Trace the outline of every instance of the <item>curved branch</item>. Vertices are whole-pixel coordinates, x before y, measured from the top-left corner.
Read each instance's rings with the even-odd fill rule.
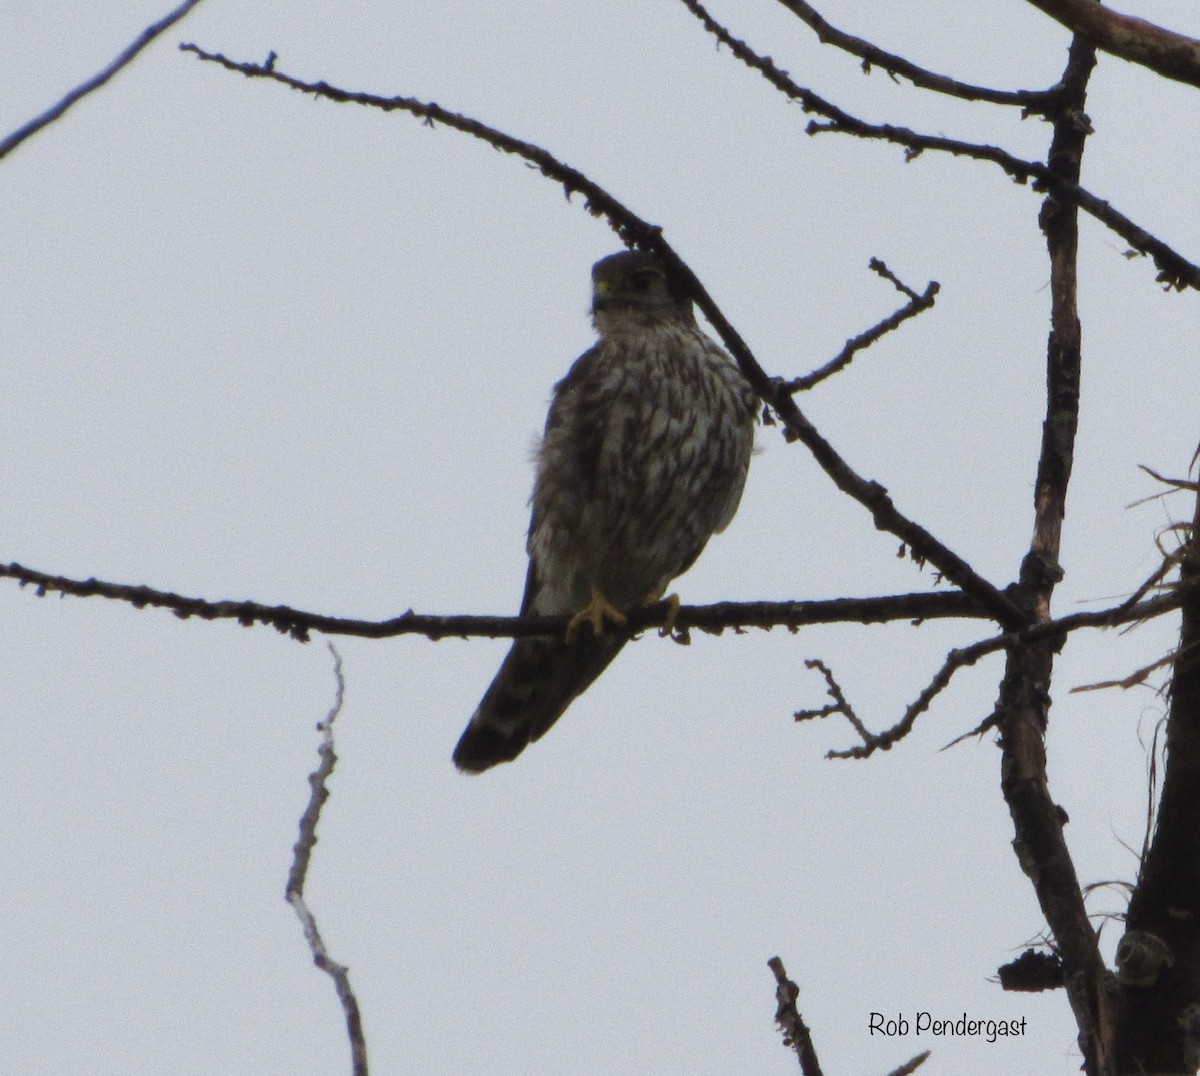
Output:
[[[1092,0],[1026,0],[1032,5],[1074,32],[1087,38],[1101,50],[1149,69],[1169,79],[1200,87],[1200,41],[1141,19],[1116,12]]]
[[[890,53],[867,41],[833,27],[810,5],[802,0],[778,0],[814,31],[822,44],[832,45],[863,60],[863,69],[869,73],[871,67],[880,67],[893,75],[903,77],[917,87],[968,100],[1022,107],[1026,112],[1045,114],[1053,111],[1061,97],[1061,86],[1039,91],[1005,91],[969,84],[926,70],[897,55]],[[681,0],[712,31],[716,24],[696,0]]]

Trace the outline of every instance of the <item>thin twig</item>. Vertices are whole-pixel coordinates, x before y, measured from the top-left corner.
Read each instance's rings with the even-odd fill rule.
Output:
[[[315,918],[306,904],[303,893],[311,856],[317,842],[316,831],[322,808],[329,795],[327,783],[337,763],[333,740],[333,725],[343,706],[345,687],[341,657],[330,643],[329,650],[333,656],[336,685],[335,699],[324,720],[316,726],[322,737],[318,750],[319,762],[317,769],[309,776],[310,798],[299,824],[299,837],[293,849],[294,855],[284,894],[301,921],[304,934],[312,952],[315,965],[332,977],[345,1016],[352,1057],[353,1076],[368,1076],[367,1052],[358,1002],[349,981],[349,969],[331,958],[320,934]]]
[[[776,996],[777,1004],[775,1020],[782,1033],[784,1046],[796,1051],[803,1076],[822,1076],[822,1070],[811,1039],[811,1034],[798,1011],[796,1004],[799,993],[798,985],[788,978],[785,968],[780,958],[776,956],[767,961],[777,982]]]
[[[845,133],[858,137],[888,141],[905,147],[910,161],[927,149],[994,163],[1022,185],[1032,180],[1050,189],[1057,197],[1078,206],[1124,239],[1135,250],[1151,256],[1159,270],[1157,281],[1178,291],[1186,287],[1200,288],[1200,268],[1071,179],[1042,163],[1018,158],[998,147],[921,134],[899,126],[867,123],[849,114],[805,87],[798,85],[768,57],[761,56],[714,21],[710,30],[746,65],[759,73],[785,96],[801,104],[805,112],[822,115],[827,122],[810,122],[807,129],[810,135],[827,132]],[[1084,113],[1074,111],[1065,122],[1085,124]]]
[[[46,112],[30,121],[0,141],[0,160],[23,142],[58,119],[79,100],[102,86],[127,65],[158,36],[185,17],[201,0],[186,0],[181,5],[157,22],[148,27],[121,53],[104,69],[71,91]]]
[[[893,75],[905,78],[916,86],[962,99],[1020,107],[1027,113],[1045,114],[1053,111],[1061,97],[1061,86],[1039,91],[1005,91],[969,84],[926,70],[897,55],[889,53],[867,41],[835,28],[804,0],[780,0],[780,2],[811,28],[823,44],[829,44],[861,59],[864,71],[869,73],[872,67],[880,67]],[[696,0],[681,0],[706,26],[713,21]]]
[[[275,69],[273,52],[265,64],[240,63],[185,43],[180,49],[250,78],[264,78],[319,97],[383,109],[406,111],[431,123],[440,123],[484,141],[498,149],[525,158],[548,177],[561,184],[568,197],[575,193],[584,194],[587,210],[606,219],[624,242],[655,253],[685,286],[759,396],[777,413],[788,439],[802,441],[839,489],[871,511],[876,527],[896,535],[913,551],[914,559],[931,563],[944,577],[981,602],[1005,628],[1016,629],[1024,625],[1027,615],[1006,595],[919,524],[900,513],[881,484],[859,476],[799,410],[781,379],[768,376],[736,329],[723,314],[695,274],[665,240],[661,229],[644,221],[588,177],[560,161],[540,147],[524,142],[471,118],[413,98],[379,96],[342,90],[324,82],[306,83]]]
[[[821,672],[826,682],[827,692],[834,702],[819,709],[798,711],[793,715],[796,722],[814,718],[821,718],[839,713],[843,715],[868,745],[873,739],[872,735],[863,724],[845,697],[842,689],[828,666],[820,659],[807,659],[804,663],[806,668],[815,669]]]
[[[942,666],[896,724],[880,733],[871,733],[859,722],[855,727],[865,744],[827,752],[826,758],[865,759],[879,750],[888,750],[912,731],[916,721],[946,687],[959,669],[974,665],[985,656],[1023,644],[1060,640],[1079,629],[1108,627],[1148,620],[1179,608],[1183,602],[1180,594],[1173,592],[1132,605],[1126,601],[1108,609],[1074,614],[1033,626],[1017,633],[1003,633],[949,652]],[[943,750],[997,726],[997,716],[994,711],[976,727],[952,740]],[[801,711],[794,715],[797,721],[847,712],[835,704],[817,710]]]
[[[844,749],[828,751],[826,757],[832,759],[866,759],[879,750],[888,750],[911,732],[919,716],[927,710],[937,696],[947,688],[955,672],[962,668],[973,665],[983,657],[1001,648],[1005,644],[995,639],[988,639],[969,646],[951,650],[942,666],[914,702],[907,707],[901,719],[889,729],[877,734],[868,733],[861,726],[855,726],[864,740],[863,744]],[[1000,640],[1008,638],[1003,635]]]
[[[856,354],[907,320],[932,307],[941,286],[935,281],[930,282],[923,293],[918,294],[898,280],[880,259],[872,258],[869,264],[871,269],[894,284],[896,288],[909,297],[909,302],[871,328],[847,341],[841,352],[827,363],[810,373],[785,383],[784,388],[790,392],[807,391],[849,365]]]

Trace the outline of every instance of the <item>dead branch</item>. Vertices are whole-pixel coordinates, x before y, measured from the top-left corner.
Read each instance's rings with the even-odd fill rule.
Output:
[[[824,662],[818,659],[807,659],[804,663],[806,668],[815,669],[821,672],[826,682],[828,695],[834,701],[821,708],[813,710],[802,710],[794,713],[795,722],[816,718],[821,718],[838,713],[842,714],[863,739],[865,743],[871,743],[872,737],[844,696],[843,691],[832,672]]]
[[[873,257],[868,265],[872,270],[891,282],[895,287],[909,298],[909,302],[871,328],[847,341],[841,352],[827,363],[810,373],[787,382],[782,387],[789,392],[807,391],[848,366],[859,351],[863,350],[887,333],[895,329],[905,321],[934,306],[940,286],[935,280],[930,282],[923,293],[918,294],[898,280],[882,260]]]
[[[40,572],[15,564],[0,565],[0,578],[13,578],[22,586],[33,586],[39,598],[51,592],[78,597],[101,597],[135,606],[169,609],[182,619],[233,620],[244,626],[265,625],[303,642],[308,640],[310,632],[377,639],[416,634],[433,640],[475,637],[502,638],[563,633],[569,618],[463,615],[437,616],[406,612],[397,617],[376,621],[329,616],[281,605],[270,606],[251,601],[210,601],[143,586],[107,582],[95,579],[75,580]],[[989,616],[979,603],[961,592],[948,591],[874,597],[785,602],[725,602],[704,606],[681,606],[673,622],[679,630],[695,629],[718,634],[726,629],[785,627],[791,631],[808,625],[839,622],[874,623],[907,620],[917,623],[925,620],[963,617],[978,619]],[[672,603],[662,602],[629,611],[624,630],[631,635],[667,624]]]
[[[336,685],[335,700],[326,717],[317,727],[322,737],[318,750],[319,766],[309,777],[310,798],[299,824],[299,838],[293,849],[294,857],[286,885],[285,896],[296,912],[313,955],[314,964],[331,976],[345,1016],[352,1057],[353,1076],[368,1076],[367,1054],[359,1005],[349,981],[349,969],[333,960],[329,955],[313,915],[306,903],[303,893],[312,852],[317,842],[316,830],[322,808],[329,795],[327,783],[337,763],[333,742],[333,725],[342,708],[345,690],[341,657],[330,643],[329,649],[334,658]]]
[[[710,30],[745,65],[758,72],[786,97],[801,104],[805,112],[825,116],[825,122],[810,121],[806,131],[811,135],[832,132],[889,142],[903,146],[910,162],[927,149],[994,163],[1021,185],[1035,180],[1035,189],[1048,188],[1060,199],[1078,206],[1124,239],[1134,249],[1151,257],[1159,270],[1157,281],[1178,291],[1186,287],[1200,288],[1200,268],[1070,178],[1042,163],[1018,158],[998,147],[921,134],[901,126],[868,123],[853,116],[793,80],[768,57],[761,56],[714,21]],[[1086,124],[1086,115],[1074,110],[1065,119],[1074,124]]]
[[[207,601],[149,587],[51,575],[14,564],[0,565],[0,578],[13,578],[21,586],[32,586],[39,598],[51,593],[83,598],[96,596],[129,604],[136,608],[155,607],[169,610],[182,619],[233,620],[243,626],[266,625],[303,642],[311,632],[377,639],[416,634],[434,641],[446,638],[509,638],[565,632],[567,617],[521,617],[418,614],[410,610],[397,617],[376,621],[331,616],[280,605],[271,606],[251,601]],[[678,628],[718,633],[726,629],[786,627],[789,631],[817,624],[852,622],[863,624],[955,618],[991,619],[984,606],[960,591],[935,591],[874,597],[784,602],[722,602],[704,606],[680,606],[675,623]],[[1128,601],[1107,609],[1077,613],[1026,629],[1021,637],[1027,640],[1062,637],[1081,628],[1102,628],[1152,619],[1179,608],[1183,600],[1178,587],[1169,592],[1131,605]],[[629,611],[624,630],[634,634],[666,624],[671,604],[663,602]],[[1002,648],[1011,637],[1003,634],[985,642],[992,650]]]
[[[782,960],[776,956],[767,961],[775,977],[777,985],[776,995],[777,1005],[775,1020],[783,1035],[783,1044],[797,1053],[803,1076],[822,1076],[822,1070],[812,1043],[811,1034],[796,1007],[799,990],[798,986],[788,978]]]
[[[1045,739],[1055,647],[1049,640],[1011,645],[995,711],[1002,753],[1001,788],[1014,825],[1014,846],[1019,864],[1031,882],[1062,961],[1069,1000],[1076,1020],[1085,1071],[1094,1076],[1115,1074],[1114,1012],[1107,971],[1087,912],[1075,867],[1063,836],[1065,815],[1051,797],[1047,777]],[[1061,185],[1052,182],[1040,216],[1051,267],[1051,330],[1047,353],[1047,401],[1034,495],[1035,525],[1029,551],[1023,562],[1020,582],[1036,621],[1049,622],[1052,593],[1063,572],[1057,564],[1078,419],[1081,338],[1077,302],[1078,211],[1076,202],[1058,197]],[[1084,113],[1088,80],[1095,64],[1095,49],[1078,38],[1072,45],[1063,79],[1069,99],[1056,120],[1046,170],[1072,185],[1078,182],[1088,127],[1077,121]]]
[[[1086,37],[1099,49],[1147,68],[1166,78],[1200,87],[1200,41],[1141,19],[1116,12],[1091,0],[1027,0],[1034,6],[1074,32]]]
[[[160,20],[148,27],[121,53],[104,69],[71,91],[46,112],[30,121],[0,141],[0,160],[26,140],[58,119],[76,102],[101,87],[135,59],[137,55],[165,31],[180,21],[199,4],[200,0],[187,0]]]
[[[1119,1056],[1124,1071],[1187,1071],[1194,1068],[1200,1027],[1195,1015],[1200,1012],[1200,805],[1195,792],[1200,783],[1200,572],[1200,500],[1197,496],[1191,528],[1180,562],[1180,590],[1184,595],[1180,641],[1175,650],[1169,709],[1166,719],[1162,788],[1153,835],[1143,856],[1137,885],[1128,908],[1124,969],[1128,983],[1120,991]],[[1157,951],[1166,959],[1129,981],[1130,953]],[[1157,731],[1150,751],[1151,783],[1157,778]]]
[[[1012,600],[922,526],[902,514],[891,501],[885,486],[859,476],[802,414],[780,380],[767,375],[739,333],[723,314],[698,278],[662,235],[662,229],[647,223],[584,174],[564,164],[542,148],[520,140],[463,115],[412,98],[379,96],[337,89],[324,82],[306,83],[276,70],[273,52],[264,64],[240,63],[185,43],[180,49],[247,77],[267,79],[316,96],[390,111],[403,110],[433,123],[438,122],[482,140],[500,150],[520,156],[536,166],[544,175],[560,183],[567,194],[583,193],[588,211],[604,217],[626,243],[655,253],[688,290],[759,396],[780,418],[788,441],[801,440],[837,486],[871,512],[877,528],[899,536],[920,560],[928,561],[946,578],[985,605],[994,618],[1010,630],[1023,626],[1025,616]]]
[[[924,69],[899,56],[885,51],[874,44],[833,27],[810,5],[802,0],[779,0],[782,4],[813,30],[821,43],[831,45],[861,59],[864,72],[869,73],[873,67],[880,67],[894,76],[905,78],[917,87],[968,100],[1021,107],[1026,113],[1047,113],[1053,111],[1061,95],[1061,86],[1039,91],[1005,91],[968,84]],[[711,19],[695,0],[681,0],[707,26]]]
[[[863,744],[844,749],[828,751],[826,757],[832,759],[866,759],[879,750],[888,750],[911,732],[918,717],[927,710],[937,696],[947,688],[954,674],[958,669],[975,664],[981,658],[1002,648],[1010,637],[1006,635],[994,639],[984,640],[970,646],[951,650],[942,666],[915,701],[907,707],[903,716],[895,725],[881,733],[873,734],[856,724],[856,729],[863,738]]]
[[[911,1076],[931,1055],[931,1050],[925,1050],[920,1053],[890,1072],[887,1076]]]

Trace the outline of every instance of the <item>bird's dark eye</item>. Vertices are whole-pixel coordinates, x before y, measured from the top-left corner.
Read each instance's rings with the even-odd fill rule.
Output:
[[[631,276],[631,283],[634,289],[638,291],[645,291],[649,289],[657,274],[651,269],[642,269],[634,272]]]

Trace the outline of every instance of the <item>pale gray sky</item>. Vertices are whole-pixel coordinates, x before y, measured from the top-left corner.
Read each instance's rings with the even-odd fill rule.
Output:
[[[891,336],[801,405],[849,461],[998,585],[1012,580],[1027,542],[1042,409],[1048,278],[1034,194],[985,165],[804,132],[806,117],[723,51],[671,0],[321,4],[208,1],[114,81],[0,164],[3,538],[0,558],[49,571],[372,618],[404,611],[514,613],[521,597],[531,448],[553,384],[588,343],[588,268],[618,241],[538,173],[454,132],[252,83],[177,52],[182,40],[353,89],[434,99],[545,146],[664,229],[772,374],[806,373],[897,304],[866,263],[879,255],[913,287],[942,282],[937,308]],[[1003,994],[990,979],[1044,924],[1015,856],[991,741],[937,750],[991,711],[1000,661],[963,671],[906,742],[867,763],[825,762],[824,751],[853,742],[843,722],[795,727],[791,712],[824,703],[823,683],[802,660],[823,657],[874,728],[894,722],[953,647],[988,633],[968,623],[697,636],[689,649],[649,636],[631,647],[545,738],[514,763],[472,780],[454,771],[449,752],[505,651],[504,642],[342,641],[348,696],[308,894],[335,957],[351,967],[377,1074],[780,1074],[797,1070],[774,1028],[770,955],[784,958],[827,1072],[882,1073],[930,1046],[929,1073],[1072,1072],[1080,1063],[1064,996]],[[0,1033],[7,1073],[321,1076],[350,1070],[341,1014],[282,895],[334,673],[325,645],[101,602],[37,597],[0,582],[0,819],[6,883]],[[1089,219],[1081,243],[1085,370],[1080,440],[1056,611],[1067,613],[1128,593],[1156,566],[1155,535],[1183,505],[1125,507],[1157,489],[1136,465],[1182,473],[1197,445],[1196,295],[1163,295],[1150,265]],[[676,587],[685,602],[870,595],[932,586],[797,447],[764,428],[739,517]],[[1121,636],[1077,635],[1060,658],[1050,740],[1051,778],[1082,880],[1132,879],[1143,824],[1147,738],[1163,705],[1149,692],[1068,695],[1068,687],[1129,672],[1169,649],[1176,626],[1167,620]],[[1085,184],[1193,259],[1200,254],[1196,93],[1105,57],[1092,81]],[[930,68],[1010,88],[1052,85],[1064,61],[1068,34],[1019,0],[988,5],[967,20],[954,0],[863,5],[827,0],[826,17]],[[1042,154],[1049,130],[1008,111],[932,98],[825,48],[779,4],[713,2],[713,12],[797,79],[861,115]],[[0,133],[15,128],[104,65],[166,7],[149,0],[111,0],[0,13]],[[1027,1018],[1025,1038],[1001,1043],[870,1037],[870,1012]],[[1127,3],[1123,9],[1197,33],[1191,3]]]

